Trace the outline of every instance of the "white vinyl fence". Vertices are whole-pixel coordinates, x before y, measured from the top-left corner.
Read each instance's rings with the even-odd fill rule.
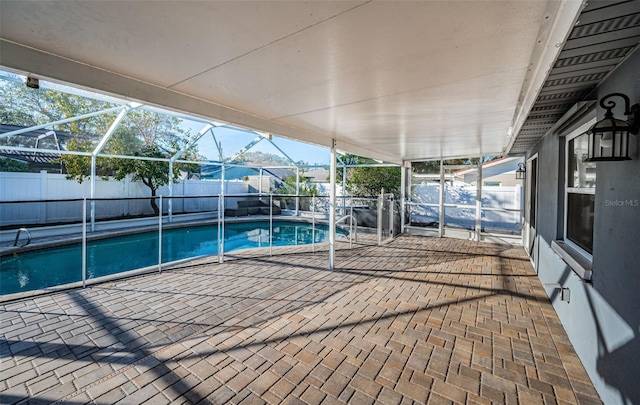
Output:
[[[24,173],[0,172],[0,225],[5,226],[19,226],[29,224],[50,224],[71,222],[81,216],[82,205],[80,201],[57,201],[90,198],[90,184],[89,180],[79,183],[74,180],[67,180],[65,175],[43,172],[37,173]],[[126,178],[121,181],[96,179],[96,198],[123,198],[117,201],[96,201],[96,219],[146,215],[154,213],[148,198],[136,200],[123,200],[128,198],[150,197],[150,189],[140,182],[133,182]],[[173,196],[212,196],[220,194],[220,181],[182,180],[173,184]],[[174,213],[211,211],[217,210],[217,199],[204,198],[177,198],[172,201],[172,209]],[[226,181],[225,186],[225,194],[248,194],[248,185],[241,181]],[[169,196],[169,186],[162,186],[156,195]],[[226,201],[227,207],[235,206],[237,198]],[[167,204],[163,209],[166,213]]]
[[[515,234],[519,234],[522,215],[522,186],[482,187],[482,196],[481,225],[484,232],[503,232]],[[450,227],[474,230],[476,222],[476,206],[477,190],[475,186],[460,182],[446,183],[444,195],[444,225]],[[439,204],[440,183],[430,182],[425,184],[414,184],[411,200],[413,204],[410,213],[410,223],[417,225],[437,227],[440,219]]]

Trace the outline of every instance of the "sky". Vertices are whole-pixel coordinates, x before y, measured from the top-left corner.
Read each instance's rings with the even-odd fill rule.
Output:
[[[330,153],[328,148],[295,141],[279,137],[273,133],[273,142],[295,161],[304,161],[311,165],[317,164],[322,165],[329,165]],[[255,132],[236,128],[219,127],[214,130],[217,140],[221,143],[224,157],[230,157],[248,144],[258,136]],[[117,104],[126,104],[124,100],[85,90],[51,82],[40,80],[40,87],[64,92],[95,99],[111,102]],[[210,160],[219,161],[217,148],[210,133],[206,133],[198,143],[198,152]],[[249,150],[253,152],[258,151],[283,156],[281,152],[266,140],[262,140]],[[204,123],[184,118],[181,115],[183,129],[188,130],[191,135],[195,135],[204,127]],[[0,69],[0,81],[26,81],[24,76],[6,71]],[[152,111],[159,112],[159,108]]]
[[[292,159],[297,162],[301,160],[306,162],[311,165],[317,164],[322,165],[329,165],[330,153],[329,148],[317,146],[280,137],[274,135],[272,141]],[[253,141],[258,136],[256,133],[246,130],[222,127],[218,127],[213,130],[217,139],[221,144],[224,157],[230,157]],[[198,152],[210,160],[219,160],[217,150],[211,133],[206,133],[198,143]],[[267,140],[263,139],[252,147],[248,152],[254,152],[258,151],[273,154],[284,157],[282,153]],[[183,125],[193,136],[203,128],[204,124],[195,122],[189,122],[185,121]]]

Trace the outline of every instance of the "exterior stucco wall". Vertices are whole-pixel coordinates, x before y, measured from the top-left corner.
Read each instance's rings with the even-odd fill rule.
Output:
[[[527,153],[527,158],[538,152],[538,200],[537,239],[533,254],[536,270],[543,284],[559,283],[570,290],[570,301],[561,301],[558,289],[549,285],[545,287],[571,341],[605,404],[640,404],[640,293],[640,205],[635,202],[640,200],[640,157],[638,152],[640,135],[632,136],[633,161],[617,162],[601,162],[597,164],[592,283],[586,283],[571,270],[551,248],[551,241],[563,237],[564,217],[564,149],[565,139],[557,134],[549,134]],[[613,92],[621,92],[629,96],[633,104],[640,102],[640,50],[636,51],[597,88],[598,98]],[[604,112],[597,108],[598,119],[603,118]],[[620,108],[616,113],[617,118],[624,117]],[[580,387],[573,387],[578,393]]]

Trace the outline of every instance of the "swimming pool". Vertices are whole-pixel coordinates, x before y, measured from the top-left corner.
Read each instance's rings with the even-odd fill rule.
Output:
[[[82,280],[82,244],[77,244],[11,255],[0,258],[0,295],[18,293],[78,282]],[[158,264],[158,232],[148,232],[87,242],[87,280],[142,268]],[[217,254],[217,224],[212,225],[162,230],[162,263],[199,256]],[[269,221],[257,221],[255,222],[229,223],[225,224],[225,252],[243,249],[269,246]],[[273,221],[273,246],[286,246],[312,243],[312,225],[304,222],[290,221]],[[315,224],[315,243],[328,242],[329,235],[328,226]],[[337,228],[336,233],[347,235],[346,231]]]

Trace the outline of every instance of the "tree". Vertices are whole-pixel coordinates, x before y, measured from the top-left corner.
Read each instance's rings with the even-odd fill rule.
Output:
[[[349,193],[354,196],[363,197],[368,197],[378,195],[383,187],[386,192],[399,194],[400,190],[401,175],[401,171],[399,167],[351,167],[346,169],[347,175],[346,185]],[[347,154],[340,157],[341,162],[346,165],[371,164],[377,161],[352,154]],[[337,176],[338,181],[342,181],[342,171],[338,169]]]
[[[132,181],[140,181],[149,188],[151,196],[150,204],[155,214],[159,214],[159,209],[155,200],[158,188],[178,179],[181,169],[192,171],[198,169],[200,165],[175,164],[170,176],[168,159],[187,145],[186,133],[179,125],[180,121],[173,117],[161,116],[155,113],[146,111],[132,111],[105,146],[104,153],[109,154],[160,159],[167,159],[163,161],[101,157],[96,160],[96,173],[106,180],[111,176],[117,180],[121,180],[130,174]],[[63,155],[61,159],[67,168],[67,177],[81,182],[90,175],[91,163],[90,157],[73,155]],[[86,151],[94,147],[91,143],[74,140],[67,145],[69,150]],[[200,160],[195,147],[190,147],[182,157],[186,159]]]
[[[246,152],[244,153],[234,160],[234,163],[245,163],[248,165],[261,167],[276,166],[292,166],[292,164],[287,158],[274,154],[266,152],[258,151],[253,151],[251,152]]]
[[[432,161],[414,162],[411,165],[413,173],[426,174],[440,174],[440,160],[430,160]],[[443,161],[444,165],[451,165],[455,166],[460,165],[477,165],[479,161],[479,158],[465,158],[461,159],[447,159]],[[482,160],[483,164],[484,163],[501,158],[500,156],[485,156]]]
[[[37,89],[29,88],[19,82],[6,82],[0,82],[0,121],[5,124],[16,125],[27,127],[51,122],[109,108],[117,106],[115,104],[43,88]],[[55,126],[55,131],[62,131],[80,136],[97,138],[104,133],[116,117],[116,113],[108,113],[81,120]],[[34,146],[25,143],[25,136],[18,135],[8,139],[2,138],[4,144],[15,146]]]
[[[160,212],[155,200],[156,194],[159,187],[167,184],[171,181],[176,181],[179,175],[179,165],[175,165],[170,179],[169,172],[169,163],[165,161],[158,161],[121,159],[117,164],[117,171],[114,177],[117,180],[123,180],[128,174],[132,174],[132,181],[141,181],[150,189],[151,193],[150,204],[156,215]],[[140,151],[136,152],[136,156],[156,158],[167,158],[166,154],[162,152],[157,145],[150,144],[142,147]]]
[[[30,126],[47,123],[117,106],[115,104],[49,89],[31,89],[18,82],[1,82],[0,87],[0,118],[3,123],[15,125]],[[189,133],[181,127],[181,119],[144,110],[136,109],[129,111],[101,152],[107,154],[168,159],[186,146]],[[155,161],[100,157],[96,161],[96,173],[105,179],[112,178],[120,180],[131,174],[133,181],[139,180],[149,188],[152,196],[150,203],[155,213],[159,213],[155,200],[157,189],[171,181],[177,181],[181,169],[189,171],[199,170],[199,165],[176,164],[170,176],[168,161]],[[113,122],[117,113],[99,114],[94,117],[55,126],[55,130],[75,135],[75,138],[67,140],[62,146],[71,151],[91,152]],[[81,182],[91,175],[91,157],[86,156],[63,154],[60,159],[64,164],[68,178]],[[18,135],[10,139],[2,138],[4,145],[22,146],[33,146],[26,137]],[[181,156],[185,160],[203,160],[197,153],[197,146],[192,146]]]
[[[373,160],[361,157],[357,155],[349,154],[339,155],[338,160],[342,165],[358,165],[356,164],[361,163],[368,162],[366,163],[374,162]],[[338,169],[336,173],[336,182],[343,182],[343,171]],[[348,179],[351,172],[352,172],[351,168],[347,168],[346,173],[347,171],[347,177]]]
[[[309,179],[303,176],[305,170],[300,170],[300,180],[298,186],[299,195],[312,196],[318,196],[318,189],[317,185],[312,183]],[[283,194],[296,194],[296,175],[291,175],[283,178],[284,184],[280,188],[280,192]],[[300,204],[300,208],[303,210],[309,210],[311,201],[303,199]],[[292,201],[292,198],[284,198],[285,202],[288,203]]]
[[[308,178],[304,177],[304,170],[300,170],[300,179],[298,187],[299,194],[302,195],[316,196],[318,194],[318,190],[317,185],[312,183]],[[280,188],[280,192],[284,194],[296,194],[296,175],[289,175],[283,179],[284,183]]]
[[[29,170],[28,166],[26,163],[14,160],[9,158],[1,157],[0,160],[0,172],[28,172]]]
[[[357,196],[366,197],[378,195],[383,188],[387,192],[393,193],[398,196],[400,192],[401,172],[400,167],[357,167],[352,170],[351,176],[347,180],[347,188],[352,195]]]
[[[91,159],[89,156],[77,155],[62,155],[58,161],[62,162],[64,165],[67,179],[73,179],[78,181],[78,183],[82,183],[85,178],[91,176]],[[94,149],[90,141],[79,139],[70,139],[66,145],[66,149],[70,151],[85,152],[90,152]],[[102,172],[102,170],[95,171],[104,178],[108,178],[107,174]],[[101,168],[102,159],[97,163],[97,167]]]

